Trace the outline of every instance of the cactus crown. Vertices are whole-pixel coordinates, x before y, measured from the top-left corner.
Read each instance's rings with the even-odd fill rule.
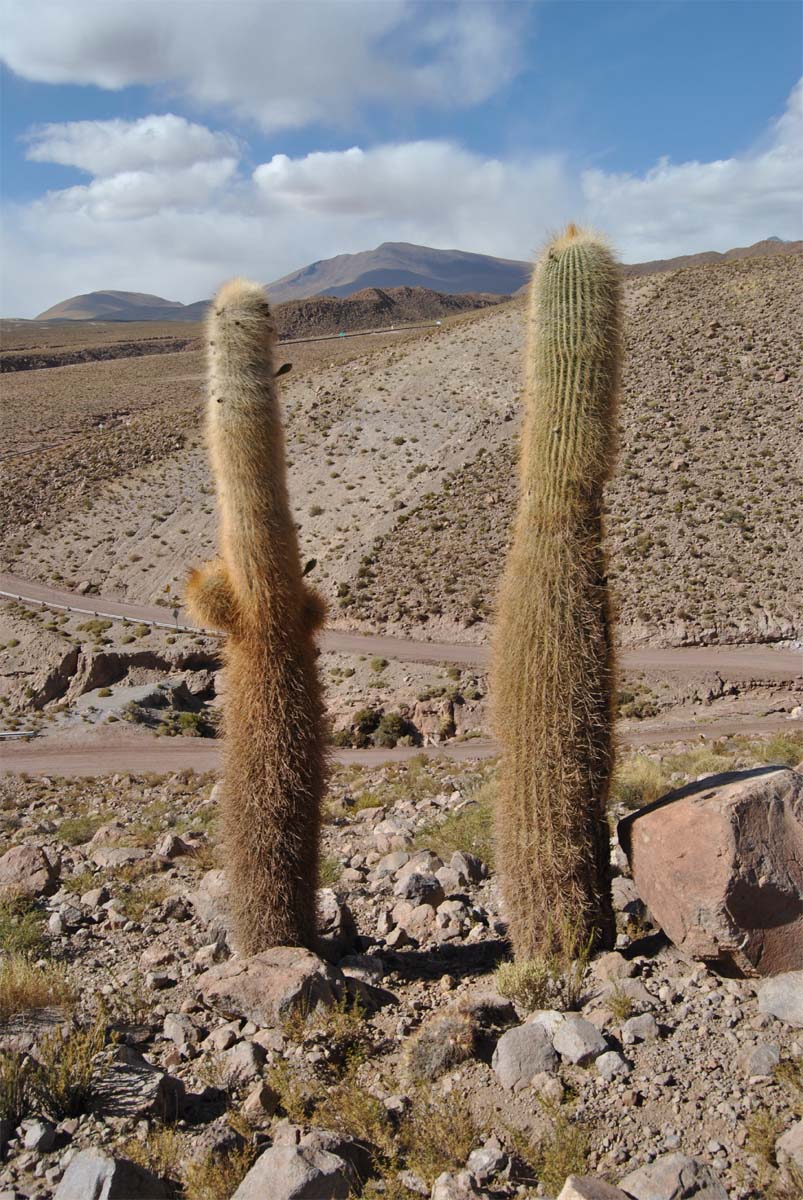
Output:
[[[585,494],[602,486],[611,472],[615,448],[615,403],[620,363],[619,270],[608,248],[593,234],[571,226],[547,247],[536,267],[530,293],[530,341],[528,349],[528,399],[521,466],[538,466],[522,483],[531,500],[543,512],[565,505],[572,493]]]

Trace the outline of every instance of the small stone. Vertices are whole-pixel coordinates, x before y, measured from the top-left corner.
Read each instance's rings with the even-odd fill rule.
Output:
[[[638,1042],[650,1042],[656,1040],[659,1036],[659,1027],[653,1015],[648,1012],[628,1019],[621,1026],[621,1040],[624,1045],[632,1045]]]
[[[262,1046],[254,1042],[243,1041],[221,1054],[221,1062],[226,1080],[229,1085],[237,1085],[251,1081],[257,1078],[266,1059],[266,1053]]]
[[[348,906],[340,902],[334,890],[330,888],[321,888],[318,892],[318,949],[321,955],[329,961],[336,962],[353,948],[356,933],[356,928],[352,914]]]
[[[198,1030],[187,1015],[179,1013],[168,1013],[164,1019],[163,1028],[163,1033],[166,1038],[174,1043],[181,1054],[188,1055],[197,1046],[199,1039]]]
[[[444,891],[438,879],[433,875],[414,872],[401,877],[394,886],[394,894],[401,899],[406,900],[415,906],[425,904],[435,908],[444,900]]]
[[[598,1056],[607,1049],[607,1042],[601,1033],[592,1023],[576,1014],[568,1013],[557,1027],[553,1036],[553,1047],[565,1061],[575,1064],[582,1064]]]
[[[56,1138],[56,1131],[55,1126],[48,1122],[39,1120],[32,1123],[26,1128],[23,1143],[25,1149],[41,1153],[48,1153],[53,1149]]]
[[[635,974],[635,966],[620,953],[616,951],[610,951],[601,955],[591,965],[595,975],[603,981],[611,982],[631,977]]]
[[[508,1156],[503,1150],[497,1140],[493,1138],[482,1147],[472,1150],[466,1163],[466,1168],[478,1184],[483,1185],[489,1183],[506,1169],[509,1161]]]
[[[532,1023],[516,1027],[504,1033],[497,1043],[492,1060],[492,1066],[502,1086],[513,1091],[518,1091],[530,1086],[533,1076],[540,1072],[551,1072],[555,1070],[558,1060],[548,1033],[542,1026]]]
[[[740,1063],[745,1074],[751,1077],[764,1077],[771,1076],[780,1059],[780,1047],[774,1043],[760,1043],[745,1051],[740,1058]]]
[[[607,1051],[595,1058],[595,1064],[602,1078],[609,1082],[619,1078],[628,1076],[632,1069],[626,1059],[618,1051]]]
[[[773,382],[780,383],[787,381],[789,377],[787,371],[783,368],[778,368],[773,376]]]
[[[185,842],[182,838],[175,834],[167,832],[157,843],[155,851],[158,856],[170,859],[174,859],[189,854],[193,852],[193,848]]]
[[[619,1189],[600,1179],[588,1176],[582,1177],[571,1175],[567,1179],[559,1195],[557,1200],[628,1200],[626,1194]]]
[[[280,1097],[278,1093],[267,1084],[260,1081],[252,1090],[244,1102],[241,1110],[243,1114],[250,1123],[257,1125],[268,1123],[278,1107]]]

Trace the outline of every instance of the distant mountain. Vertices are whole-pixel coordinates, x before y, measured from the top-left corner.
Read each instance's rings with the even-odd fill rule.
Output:
[[[441,250],[407,243],[387,242],[370,251],[341,255],[311,264],[268,285],[267,294],[274,303],[318,295],[346,296],[366,288],[424,287],[441,293],[456,294],[471,292],[505,295],[515,292],[529,279],[531,263],[454,250]]]
[[[201,319],[208,301],[203,301],[188,305],[147,294],[111,290],[93,292],[72,297],[59,303],[39,314],[36,320],[71,321],[95,320],[102,321],[195,321]]]
[[[803,252],[803,241],[784,241],[774,236],[747,247],[735,248],[725,252],[703,252],[692,255],[680,256],[666,260],[658,260],[637,264],[623,265],[624,274],[632,276],[645,275],[710,263],[780,254],[793,254]]]
[[[266,286],[267,293],[273,304],[324,296],[347,297],[368,288],[386,292],[401,288],[422,289],[449,295],[471,294],[505,296],[525,289],[531,271],[530,263],[454,250],[441,250],[405,243],[387,242],[371,251],[342,255],[313,263]],[[194,322],[203,318],[209,299],[186,305],[151,295],[119,291],[101,291],[73,297],[39,314],[36,320]],[[803,242],[785,242],[772,236],[753,245],[724,252],[709,252],[623,266],[625,275],[645,275],[689,266],[765,255],[801,253]]]

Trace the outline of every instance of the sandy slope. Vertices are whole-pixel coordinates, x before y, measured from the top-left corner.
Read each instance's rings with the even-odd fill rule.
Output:
[[[619,605],[621,635],[633,645],[775,640],[803,635],[800,579],[803,572],[803,526],[799,503],[803,463],[803,407],[800,396],[799,255],[691,268],[627,281],[628,343],[621,421],[621,464],[610,494],[611,577]],[[449,641],[484,641],[514,502],[515,433],[518,426],[523,324],[521,305],[510,304],[445,325],[439,331],[369,351],[351,360],[293,371],[284,390],[291,489],[305,556],[319,560],[313,578],[329,596],[335,624]],[[166,364],[156,407],[106,439],[95,433],[77,447],[64,485],[62,459],[32,464],[40,493],[58,492],[59,502],[36,529],[20,513],[4,549],[2,566],[17,575],[68,585],[90,580],[101,592],[139,603],[172,602],[189,566],[214,550],[214,502],[201,438],[199,387]],[[123,368],[117,363],[67,369],[88,388],[95,372]],[[133,379],[156,370],[170,355],[128,365]]]

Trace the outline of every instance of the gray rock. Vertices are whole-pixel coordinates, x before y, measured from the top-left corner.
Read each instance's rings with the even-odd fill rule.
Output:
[[[267,1084],[261,1082],[256,1084],[244,1102],[241,1111],[250,1123],[257,1126],[267,1124],[275,1112],[280,1100],[279,1094]]]
[[[565,1061],[575,1064],[585,1063],[605,1052],[608,1047],[606,1040],[599,1030],[589,1021],[577,1014],[567,1013],[557,1026],[553,1035],[553,1047]]]
[[[216,965],[199,977],[196,984],[200,997],[207,1006],[228,1017],[246,1017],[260,1027],[276,1026],[298,1006],[308,1012],[320,1005],[331,1006],[342,992],[345,983],[343,974],[307,949],[296,947],[274,947],[259,954]]]
[[[448,864],[451,869],[466,877],[471,883],[479,883],[487,876],[488,872],[486,865],[477,857],[467,852],[455,851]]]
[[[187,1014],[173,1012],[166,1015],[163,1024],[163,1033],[166,1039],[172,1041],[181,1054],[188,1056],[192,1054],[199,1041],[199,1032]]]
[[[599,1073],[606,1081],[610,1082],[617,1078],[625,1077],[631,1073],[632,1068],[625,1058],[618,1051],[608,1051],[595,1058],[595,1064]]]
[[[624,1045],[632,1045],[638,1042],[650,1042],[656,1040],[659,1035],[659,1026],[651,1013],[646,1013],[628,1019],[621,1026],[621,1040]]]
[[[466,1163],[466,1168],[477,1183],[483,1185],[488,1183],[505,1171],[509,1163],[508,1156],[494,1137],[482,1147],[472,1150]]]
[[[168,1185],[150,1172],[126,1159],[116,1159],[95,1150],[83,1150],[70,1162],[54,1196],[54,1200],[168,1200],[172,1193]]]
[[[588,1176],[582,1177],[571,1175],[567,1179],[559,1195],[557,1200],[627,1200],[626,1194],[619,1189],[600,1179]]]
[[[150,851],[140,847],[102,847],[93,851],[91,861],[100,868],[109,869],[131,864],[137,861],[141,861],[150,857]]]
[[[728,1200],[727,1193],[712,1168],[705,1164],[680,1153],[671,1153],[657,1158],[654,1162],[627,1175],[619,1184],[621,1190],[634,1200]]]
[[[234,1192],[231,1200],[281,1200],[347,1200],[357,1183],[356,1175],[348,1163],[337,1155],[324,1150],[296,1145],[275,1145],[262,1154]]]
[[[59,871],[57,865],[52,864],[41,848],[22,845],[13,847],[0,857],[0,894],[26,896],[32,898],[51,895],[58,889]]]
[[[386,855],[377,863],[373,869],[373,874],[380,878],[385,876],[394,874],[407,864],[409,860],[409,854],[404,851],[395,851]]]
[[[513,1091],[519,1091],[529,1086],[534,1076],[541,1072],[553,1072],[557,1065],[557,1057],[548,1033],[541,1025],[530,1023],[510,1029],[498,1040],[492,1059],[492,1066],[502,1086]]]
[[[444,892],[440,882],[435,875],[413,872],[399,878],[394,887],[394,894],[401,899],[406,900],[414,906],[425,904],[435,908],[444,900]]]
[[[263,1047],[253,1042],[242,1041],[221,1054],[221,1062],[227,1083],[231,1085],[241,1084],[255,1080],[258,1076],[267,1056]]]
[[[168,832],[162,836],[156,845],[155,852],[158,856],[173,859],[193,853],[193,847],[176,834]]]
[[[336,962],[352,948],[356,937],[356,927],[350,909],[341,902],[332,888],[321,888],[318,892],[318,915],[319,923],[318,948],[321,955],[330,961]]]
[[[96,1083],[92,1104],[94,1110],[104,1115],[140,1119],[152,1119],[167,1122],[175,1121],[181,1114],[185,1097],[185,1088],[182,1081],[156,1068],[134,1049],[122,1045],[117,1051],[118,1059]]]
[[[794,1027],[803,1028],[803,969],[781,974],[762,982],[758,990],[758,1002],[759,1012],[769,1014]]]
[[[448,1172],[443,1172],[434,1182],[431,1193],[431,1200],[482,1200],[487,1194],[476,1189],[468,1171],[462,1171],[455,1174]]]
[[[343,957],[338,963],[338,967],[347,978],[359,979],[368,984],[376,985],[380,983],[385,973],[385,965],[382,959],[376,955],[360,954],[353,954]]]
[[[761,1043],[749,1048],[741,1055],[740,1064],[747,1075],[751,1077],[770,1076],[780,1060],[780,1047],[774,1043]]]
[[[593,962],[592,967],[594,973],[601,981],[612,982],[634,976],[635,968],[632,962],[628,961],[622,954],[616,951],[609,951],[601,955]]]
[[[48,1153],[53,1149],[56,1138],[56,1130],[54,1125],[47,1121],[37,1120],[28,1125],[25,1131],[23,1143],[25,1149],[35,1151],[39,1153]]]
[[[203,875],[196,890],[188,893],[187,898],[192,905],[199,919],[209,934],[211,941],[216,941],[227,934],[229,925],[228,908],[228,886],[224,869],[211,869]]]

